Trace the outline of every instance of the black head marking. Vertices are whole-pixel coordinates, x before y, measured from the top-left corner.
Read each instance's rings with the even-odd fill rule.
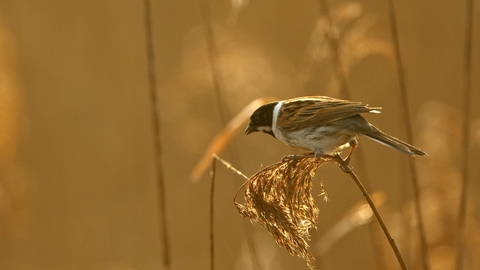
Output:
[[[272,123],[274,107],[278,104],[278,102],[274,102],[263,105],[255,110],[253,114],[252,114],[250,118],[250,122],[245,132],[245,136],[253,132],[261,131],[271,135],[275,138],[275,136],[272,130]]]

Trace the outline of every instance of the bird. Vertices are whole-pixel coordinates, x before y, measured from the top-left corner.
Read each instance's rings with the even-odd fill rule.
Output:
[[[245,136],[254,132],[262,132],[270,135],[287,145],[297,148],[311,150],[314,156],[336,156],[344,148],[350,146],[350,152],[345,160],[349,160],[357,144],[357,136],[363,135],[379,143],[390,147],[410,156],[424,156],[428,154],[414,146],[383,132],[368,122],[361,114],[366,113],[380,113],[381,107],[371,107],[367,104],[323,96],[306,96],[268,103],[257,108],[252,114],[244,134]]]

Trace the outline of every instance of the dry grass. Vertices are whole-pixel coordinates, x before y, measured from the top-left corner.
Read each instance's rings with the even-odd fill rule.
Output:
[[[326,91],[327,95],[342,97],[349,100],[348,78],[354,67],[369,56],[378,55],[390,59],[393,51],[392,45],[386,40],[376,36],[374,33],[377,25],[377,19],[375,15],[365,13],[362,5],[356,2],[349,2],[336,5],[332,7],[324,0],[318,0],[319,6],[320,14],[314,27],[306,47],[305,54],[304,65],[300,73],[300,80],[305,85],[315,76],[314,71],[316,65],[332,65],[333,69],[331,73]]]
[[[348,173],[360,189],[368,204],[379,223],[385,235],[393,250],[402,269],[407,269],[405,262],[401,254],[372,199],[358,178],[349,166],[347,162],[338,155],[332,156],[311,157],[310,153],[289,157],[285,157],[280,161],[261,170],[249,178],[226,162],[217,156],[214,156],[230,169],[247,179],[243,186],[245,203],[241,204],[235,201],[238,191],[234,198],[234,203],[241,216],[253,223],[257,223],[265,227],[273,237],[277,244],[284,248],[291,254],[303,258],[310,269],[313,269],[314,255],[309,251],[310,229],[316,228],[319,210],[312,195],[313,179],[319,167],[329,162],[334,161],[338,163],[343,172]]]
[[[407,83],[405,71],[405,68],[400,50],[400,44],[395,6],[393,0],[388,0],[387,2],[389,11],[391,32],[392,32],[392,39],[394,46],[394,53],[399,87],[403,121],[406,132],[406,140],[414,145],[414,138],[412,128],[411,111],[408,99],[409,95],[407,88]],[[420,203],[421,197],[421,192],[419,184],[419,180],[418,171],[414,159],[409,159],[409,167],[413,189],[413,194],[415,210],[414,214],[417,221],[417,226],[419,238],[419,242],[421,247],[420,251],[422,256],[422,268],[425,270],[431,269],[430,265],[428,244],[427,243],[426,232],[424,224],[424,220]]]
[[[318,220],[319,209],[315,204],[312,194],[313,180],[317,169],[333,159],[321,157],[322,158],[285,158],[281,161],[265,168],[253,175],[244,185],[244,204],[234,203],[242,216],[251,222],[264,226],[273,237],[277,244],[287,249],[290,254],[303,258],[309,267],[313,268],[314,257],[308,248],[309,233],[310,229],[315,228]]]
[[[145,0],[144,3],[146,39],[146,47],[147,55],[149,92],[150,96],[153,133],[155,152],[155,170],[158,193],[159,225],[159,231],[162,238],[163,254],[163,265],[169,268],[171,263],[169,236],[167,224],[165,193],[165,182],[163,174],[162,152],[161,133],[159,107],[157,100],[157,92],[156,63],[154,47],[154,39],[152,21],[152,9],[150,0]]]
[[[462,153],[461,157],[462,184],[456,229],[457,233],[456,238],[457,251],[456,268],[460,270],[464,268],[465,240],[465,231],[467,215],[467,195],[469,183],[469,168],[468,164],[470,152],[470,131],[471,133],[470,119],[471,115],[470,102],[472,98],[472,92],[473,92],[471,84],[472,72],[472,61],[473,25],[473,11],[474,9],[472,0],[466,0],[465,32],[464,55],[464,99],[463,120],[461,144]]]

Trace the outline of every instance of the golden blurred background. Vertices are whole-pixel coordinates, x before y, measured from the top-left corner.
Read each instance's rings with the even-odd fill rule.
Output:
[[[325,95],[340,97],[340,83],[335,74],[335,60],[328,40],[338,40],[338,50],[347,82],[350,99],[384,107],[381,114],[366,117],[385,132],[406,139],[387,1],[328,1],[330,17],[321,6],[323,0],[295,1],[212,0],[208,1],[152,1],[148,10],[144,1],[109,1],[1,0],[0,5],[0,244],[0,269],[138,269],[210,269],[209,218],[210,185],[208,171],[195,184],[189,176],[210,142],[226,123],[253,100],[263,97],[282,99],[306,95]],[[401,55],[403,59],[415,145],[429,153],[429,157],[416,158],[431,269],[455,269],[455,236],[462,177],[461,147],[464,95],[465,4],[461,1],[409,1],[395,1]],[[352,213],[365,201],[354,183],[332,163],[320,168],[314,181],[314,191],[320,211],[318,229],[311,231],[310,249],[316,258],[315,269],[400,269],[375,220],[354,221]],[[263,227],[251,224],[240,216],[231,199],[244,180],[217,163],[214,210],[215,269],[308,269],[305,262],[277,246]],[[380,192],[384,200],[380,210],[410,269],[421,269],[418,238],[412,204],[412,184],[407,156],[360,137],[364,160],[354,157],[353,169],[366,165],[360,178],[367,181],[370,193]],[[480,181],[480,75],[480,5],[474,11],[472,59],[470,137],[465,253],[465,269],[480,269]],[[289,154],[300,153],[265,135],[255,134],[245,138],[239,133],[220,155],[248,176]],[[161,148],[161,160],[156,159],[151,96],[149,90],[146,13],[151,13],[154,46]],[[160,233],[159,197],[155,167],[156,161],[161,163],[164,186],[168,247]],[[171,267],[164,266],[162,255],[165,249],[170,253]],[[320,182],[325,186],[330,201],[322,201]]]

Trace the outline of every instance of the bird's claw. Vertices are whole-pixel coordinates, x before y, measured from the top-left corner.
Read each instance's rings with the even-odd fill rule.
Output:
[[[349,165],[350,159],[350,155],[344,159],[337,153],[335,157],[336,160],[339,165],[340,169],[345,173],[349,173],[352,172],[352,168]]]
[[[347,164],[340,164],[339,166],[340,168],[343,172],[348,174],[348,173],[352,172],[352,168]]]

